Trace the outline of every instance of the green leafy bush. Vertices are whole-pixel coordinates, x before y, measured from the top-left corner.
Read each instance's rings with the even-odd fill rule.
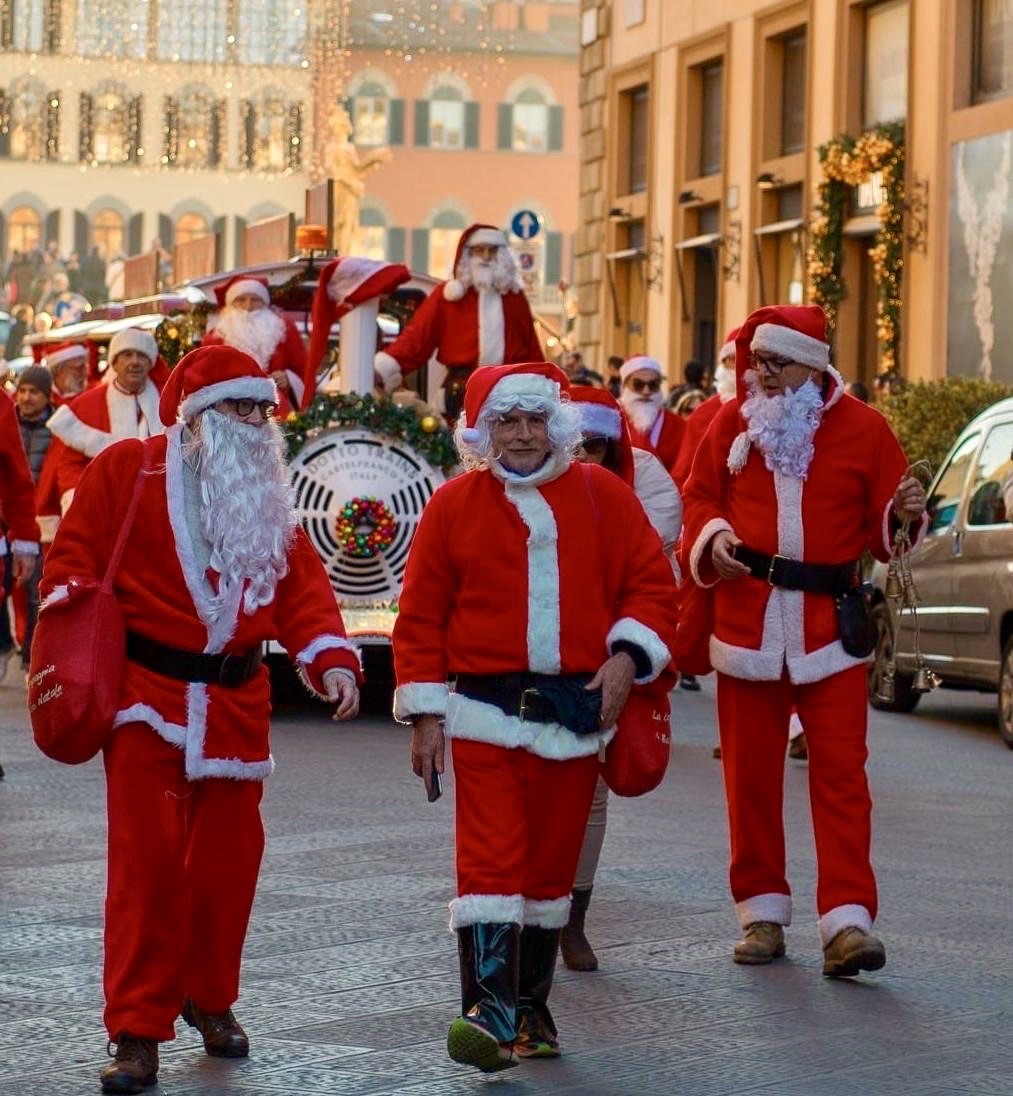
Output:
[[[1006,385],[974,378],[947,378],[942,380],[911,384],[885,398],[879,406],[896,433],[910,461],[927,460],[935,473],[963,428],[979,413],[994,403],[1013,394],[1013,389]]]

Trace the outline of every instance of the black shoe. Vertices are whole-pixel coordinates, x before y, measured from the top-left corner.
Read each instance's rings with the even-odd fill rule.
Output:
[[[462,1016],[452,1023],[448,1036],[448,1054],[454,1061],[476,1067],[483,1072],[494,1072],[517,1065],[510,1050],[517,1035],[518,988],[521,932],[518,923],[477,923],[457,929],[461,983]]]
[[[684,674],[680,676],[680,687],[687,691],[700,691],[701,687],[696,677],[692,675]]]
[[[101,1071],[100,1078],[103,1093],[120,1094],[136,1094],[156,1084],[159,1062],[157,1041],[133,1036],[127,1033],[122,1033],[107,1044],[107,1053],[115,1059]],[[116,1054],[112,1056],[111,1045],[116,1042]]]
[[[552,984],[560,942],[561,930],[543,928],[529,925],[524,927],[521,934],[518,1009],[518,1035],[514,1046],[517,1056],[524,1058],[557,1057],[560,1053],[557,1029],[547,1003]]]
[[[234,1016],[230,1009],[214,1013],[205,1013],[188,998],[184,1003],[180,1016],[188,1025],[198,1030],[202,1036],[205,1049],[209,1056],[229,1058],[243,1058],[249,1055],[249,1041],[245,1032]]]
[[[789,741],[788,752],[788,757],[795,760],[803,761],[808,760],[808,752],[806,738],[804,732]]]
[[[722,750],[720,744],[713,746],[712,753],[712,757],[715,759],[722,759]]]
[[[585,919],[593,888],[573,890],[568,924],[561,930],[560,945],[564,964],[568,969],[586,972],[598,970],[599,964],[598,959],[585,934]]]

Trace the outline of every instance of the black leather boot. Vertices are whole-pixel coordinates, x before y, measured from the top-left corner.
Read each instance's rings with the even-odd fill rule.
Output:
[[[525,926],[521,935],[521,947],[516,1052],[519,1057],[528,1058],[557,1057],[560,1053],[556,1027],[547,1003],[552,984],[562,930]]]
[[[454,1061],[473,1066],[486,1073],[492,1073],[517,1065],[511,1050],[516,1036],[520,942],[520,926],[515,923],[477,923],[457,930],[458,938],[462,1001],[462,1016],[453,1022],[448,1033],[447,1052]]]
[[[591,898],[593,888],[573,890],[568,924],[563,928],[561,936],[561,949],[564,963],[568,969],[579,971],[596,971],[599,965],[597,957],[585,935],[585,919]]]

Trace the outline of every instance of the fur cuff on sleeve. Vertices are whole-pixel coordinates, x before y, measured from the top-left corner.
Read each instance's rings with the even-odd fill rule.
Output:
[[[648,676],[635,679],[637,684],[643,684],[655,680],[671,659],[671,653],[660,637],[651,628],[632,618],[628,617],[621,619],[610,629],[606,641],[610,653],[614,644],[620,641],[633,643],[644,652],[650,662],[651,670]]]
[[[722,518],[714,518],[707,522],[703,527],[692,547],[689,560],[690,572],[695,582],[702,587],[714,586],[720,580],[716,578],[711,582],[704,581],[699,572],[703,554],[708,547],[713,537],[720,531],[734,532],[730,524]]]
[[[389,394],[399,387],[403,379],[401,367],[397,360],[384,351],[378,351],[374,358],[374,370],[380,377],[383,383],[385,391]]]
[[[445,683],[426,683],[409,683],[398,687],[395,692],[393,710],[394,719],[403,723],[409,723],[413,716],[428,714],[445,717],[447,709],[448,688]]]

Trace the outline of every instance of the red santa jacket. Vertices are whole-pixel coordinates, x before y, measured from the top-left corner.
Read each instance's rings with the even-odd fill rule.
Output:
[[[698,405],[686,419],[678,456],[672,473],[681,492],[689,476],[697,449],[707,429],[723,405],[719,394],[714,394]]]
[[[58,408],[47,423],[54,437],[41,475],[37,494],[40,514],[57,515],[68,506],[74,490],[89,462],[107,447],[120,440],[158,435],[164,430],[158,414],[159,390],[150,378],[137,398],[123,393],[111,380],[89,389]]]
[[[37,552],[41,532],[36,521],[35,488],[22,441],[14,405],[8,396],[0,390],[0,518],[7,526],[7,535],[17,552]],[[0,545],[4,544],[2,533],[0,533]]]
[[[544,353],[535,331],[530,307],[524,292],[512,291],[500,294],[501,309],[488,312],[479,309],[479,293],[471,286],[459,300],[447,300],[444,282],[423,303],[399,337],[376,358],[376,366],[385,383],[397,374],[406,375],[424,365],[434,353],[441,364],[448,368],[543,361]],[[494,343],[502,347],[502,354],[481,354],[481,348]]]
[[[322,697],[322,674],[330,668],[345,668],[361,679],[358,658],[345,633],[341,616],[322,564],[302,530],[298,529],[288,555],[289,573],[278,583],[273,601],[249,616],[236,603],[217,618],[213,616],[211,573],[201,572],[186,522],[180,424],[143,443],[126,441],[107,450],[88,467],[46,559],[40,591],[47,597],[75,576],[102,577],[130,498],[146,447],[153,472],[148,475],[114,585],[129,630],[175,648],[212,654],[247,651],[277,637],[295,661],[305,683]],[[269,750],[270,685],[266,667],[239,689],[177,681],[128,661],[116,723],[144,722],[183,751],[189,779],[213,777],[261,780],[274,769]]]
[[[666,409],[660,409],[661,424],[659,429],[657,418],[652,429],[644,433],[638,430],[628,417],[633,446],[653,453],[674,478],[674,470],[685,429],[685,419]]]
[[[572,465],[558,456],[535,475],[505,482],[488,470],[469,472],[441,486],[425,508],[410,551],[393,639],[396,676],[395,717],[404,721],[424,712],[445,715],[448,736],[478,739],[556,759],[593,754],[613,732],[579,737],[557,724],[534,724],[505,714],[497,708],[447,691],[447,676],[458,673],[491,674],[524,671],[558,674],[596,671],[617,641],[629,640],[646,652],[651,672],[638,680],[652,681],[668,666],[675,619],[675,581],[657,536],[635,495],[618,477],[597,466]]]
[[[284,335],[276,345],[267,364],[260,362],[266,373],[280,371],[286,374],[289,384],[288,391],[279,387],[279,402],[278,417],[283,420],[291,411],[304,409],[311,402],[316,390],[316,376],[309,367],[306,346],[300,333],[292,318],[278,312],[285,324]],[[202,345],[222,345],[225,341],[216,329],[211,329],[203,336]]]
[[[813,563],[841,564],[859,559],[866,549],[882,561],[889,558],[892,545],[892,498],[907,466],[904,453],[882,414],[840,391],[835,381],[829,389],[820,423],[814,435],[814,454],[805,479],[767,469],[763,454],[752,446],[739,473],[729,470],[730,448],[744,427],[737,401],[722,406],[700,445],[685,492],[684,531],[692,576],[702,587],[714,584],[714,631],[709,644],[714,669],[747,680],[778,680],[786,664],[790,678],[796,685],[817,681],[864,661],[846,654],[840,642],[834,598],[778,588],[751,576],[720,582],[710,557],[710,541],[719,530],[732,530],[749,549]]]

